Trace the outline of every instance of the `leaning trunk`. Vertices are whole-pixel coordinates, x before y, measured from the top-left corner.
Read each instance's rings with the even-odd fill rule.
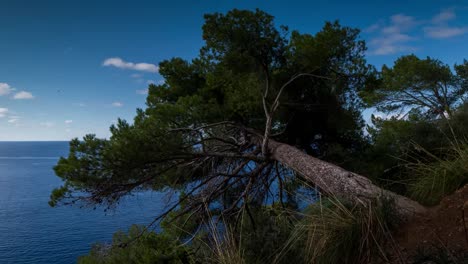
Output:
[[[394,200],[397,212],[406,219],[410,218],[416,214],[424,213],[427,210],[417,202],[405,197],[379,187],[373,184],[369,179],[365,177],[346,170],[340,167],[313,157],[305,153],[297,148],[287,144],[277,142],[273,140],[269,140],[268,145],[270,151],[271,157],[298,173],[308,181],[318,187],[322,192],[349,200],[355,202],[365,204],[377,198],[384,197]]]

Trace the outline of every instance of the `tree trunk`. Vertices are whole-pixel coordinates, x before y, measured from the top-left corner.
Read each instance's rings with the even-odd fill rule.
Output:
[[[368,178],[348,171],[340,167],[313,157],[305,153],[297,148],[287,144],[277,142],[270,139],[268,145],[270,152],[271,158],[280,162],[284,165],[290,168],[318,187],[322,192],[339,197],[342,197],[351,201],[366,204],[370,200],[382,197],[386,197],[394,200],[397,212],[407,220],[417,214],[424,213],[427,209],[417,202],[405,197],[379,187],[373,184]]]

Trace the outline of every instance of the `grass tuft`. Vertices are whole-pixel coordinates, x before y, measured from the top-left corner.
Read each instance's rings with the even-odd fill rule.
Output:
[[[305,259],[304,263],[370,263],[376,256],[380,256],[383,260],[387,260],[383,245],[383,240],[392,241],[390,230],[396,225],[398,221],[393,206],[393,202],[387,200],[374,203],[365,206],[354,206],[350,204],[344,203],[336,199],[328,199],[311,206],[305,213],[304,218],[293,233],[295,237],[302,237],[305,246],[303,254]]]
[[[468,143],[453,144],[447,152],[449,153],[442,159],[421,148],[417,149],[423,152],[425,158],[416,159],[416,162],[410,162],[407,166],[409,172],[414,179],[409,185],[408,191],[410,197],[426,205],[434,205],[440,202],[443,197],[454,192],[468,182]]]

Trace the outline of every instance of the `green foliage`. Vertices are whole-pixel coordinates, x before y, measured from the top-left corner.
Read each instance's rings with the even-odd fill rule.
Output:
[[[370,177],[386,187],[403,194],[408,195],[426,204],[435,204],[444,196],[452,192],[466,182],[466,170],[465,166],[466,146],[468,127],[468,110],[467,105],[463,104],[455,110],[450,120],[441,119],[437,120],[428,120],[415,113],[410,115],[408,119],[389,118],[391,119],[372,118],[373,127],[368,127],[372,142],[370,146],[362,156],[360,167],[355,171]]]
[[[174,264],[179,263],[196,263],[191,260],[190,252],[190,248],[182,244],[170,236],[164,233],[157,234],[152,232],[147,232],[143,233],[143,228],[138,226],[132,226],[127,234],[123,232],[118,232],[114,234],[113,240],[111,245],[101,244],[94,244],[88,256],[83,256],[78,259],[78,263],[83,264],[109,264],[132,263],[136,264],[153,263],[170,263]]]
[[[452,71],[449,66],[436,59],[431,58],[421,59],[414,55],[407,55],[397,59],[393,67],[389,67],[385,65],[382,68],[380,85],[366,87],[360,94],[366,102],[377,107],[377,109],[386,112],[392,112],[396,110],[417,109],[423,112],[429,117],[443,117],[445,114],[451,116],[455,107],[461,103],[461,99],[466,96],[468,90],[466,68],[468,67],[466,61],[461,65],[455,65],[455,75]]]
[[[284,36],[274,25],[274,17],[260,10],[251,11],[234,9],[224,14],[217,13],[205,15],[205,23],[203,26],[203,38],[207,44],[202,49],[202,56],[207,59],[214,59],[220,61],[223,67],[227,66],[235,72],[242,71],[249,73],[253,71],[262,71],[265,66],[276,68],[282,66],[284,60],[283,56],[287,42]],[[283,33],[288,29],[282,25],[281,29]]]
[[[300,251],[297,244],[291,246],[287,246],[292,232],[294,228],[294,224],[298,221],[297,215],[292,214],[291,208],[289,209],[283,208],[279,205],[274,205],[252,209],[252,219],[245,215],[243,217],[239,233],[240,239],[239,243],[241,246],[246,263],[300,263],[301,259]]]
[[[368,126],[368,130],[371,142],[366,149],[362,152],[357,168],[353,170],[369,177],[378,183],[400,193],[404,193],[406,189],[406,184],[409,176],[404,169],[404,165],[409,161],[414,161],[412,154],[416,153],[420,154],[414,147],[416,144],[425,148],[438,155],[443,155],[441,150],[449,141],[436,122],[423,119],[419,119],[413,116],[406,120],[396,118],[384,119],[372,116],[372,120],[373,126]]]
[[[308,154],[327,158],[328,146],[335,144],[341,146],[347,155],[355,152],[355,146],[362,142],[362,128],[364,124],[362,120],[360,111],[362,104],[356,93],[360,87],[373,73],[373,68],[365,63],[364,53],[366,49],[365,42],[359,39],[359,29],[344,27],[336,22],[326,22],[322,30],[315,35],[307,34],[302,34],[296,31],[292,32],[287,56],[290,66],[286,69],[288,77],[298,73],[305,72],[328,77],[328,79],[318,78],[303,78],[294,82],[284,93],[284,102],[279,114],[280,118],[287,124],[284,136],[286,142],[297,145],[306,150]],[[342,156],[336,161],[341,162]]]

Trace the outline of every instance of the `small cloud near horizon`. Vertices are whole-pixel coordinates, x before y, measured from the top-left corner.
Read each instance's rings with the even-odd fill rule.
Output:
[[[123,103],[116,101],[117,102],[113,102],[112,105],[112,106],[117,107],[122,107],[123,105]]]
[[[0,108],[0,118],[2,118],[6,116],[9,112],[9,109],[7,108]]]
[[[114,58],[109,58],[105,59],[102,65],[105,66],[110,67],[114,67],[122,69],[128,69],[138,71],[157,73],[159,69],[155,64],[147,63],[143,62],[139,63],[128,62],[118,57],[112,57]]]
[[[11,93],[14,89],[7,83],[0,83],[0,96],[7,95]]]
[[[13,96],[13,99],[17,100],[32,99],[35,97],[32,94],[32,93],[25,91],[21,91],[17,93]]]
[[[8,121],[8,123],[15,124],[16,124],[20,121],[19,120],[18,118],[10,118]]]

